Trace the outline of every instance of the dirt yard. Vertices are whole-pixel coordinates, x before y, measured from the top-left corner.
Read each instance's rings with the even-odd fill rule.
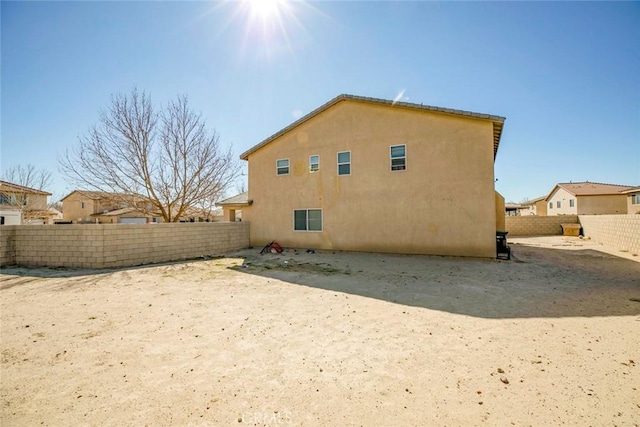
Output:
[[[49,425],[177,425],[413,426],[436,425],[638,425],[640,421],[640,263],[601,252],[594,243],[560,237],[513,239],[513,261],[350,253],[306,252],[258,255],[259,248],[212,259],[111,271],[5,268],[0,273],[2,353],[0,398],[2,426]]]

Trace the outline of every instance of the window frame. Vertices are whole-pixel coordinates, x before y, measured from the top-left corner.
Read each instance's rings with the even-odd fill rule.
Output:
[[[352,161],[351,152],[350,150],[346,151],[343,151],[337,152],[336,161],[337,159],[337,175],[340,176],[347,176],[351,175],[351,165]],[[340,154],[345,154],[343,153],[348,153],[349,157],[349,161],[347,162],[340,162],[339,160]],[[349,167],[349,173],[340,173],[340,166],[345,166],[343,165],[348,165]]]
[[[293,209],[293,232],[307,232],[318,233],[323,232],[324,219],[323,210],[322,208],[302,208],[298,209]],[[309,211],[316,211],[320,212],[320,230],[309,230]],[[305,212],[305,229],[296,229],[296,212]]]
[[[553,209],[553,203],[551,200],[549,203],[549,209]]]
[[[289,175],[290,171],[290,159],[288,158],[282,158],[280,159],[276,159],[276,175],[278,176],[282,176]],[[284,169],[286,167],[282,166],[279,166],[277,163],[281,161],[286,161],[287,163],[286,169],[286,173],[280,173],[280,169]]]
[[[557,202],[556,200],[556,208],[560,209],[562,207],[561,202],[559,199]]]
[[[574,206],[575,208],[575,201],[574,199],[570,199],[569,202],[569,207],[573,208]]]
[[[320,168],[320,155],[316,154],[309,156],[309,173],[315,173],[319,172]],[[317,162],[313,163],[312,160],[313,157],[317,157]],[[313,165],[315,164],[316,165],[316,169],[313,169]]]
[[[632,205],[640,205],[640,193],[638,194],[632,194],[631,197],[631,201]]]
[[[390,164],[390,171],[393,172],[397,172],[406,171],[407,169],[407,145],[405,144],[398,144],[394,145],[391,145],[390,148],[389,152]],[[393,148],[395,148],[396,147],[404,147],[404,151],[403,156],[399,157],[393,157]],[[394,169],[393,160],[395,159],[403,159],[404,161],[401,169]]]

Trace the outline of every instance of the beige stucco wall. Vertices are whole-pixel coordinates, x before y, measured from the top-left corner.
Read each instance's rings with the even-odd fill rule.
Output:
[[[625,194],[613,195],[575,196],[561,188],[558,188],[547,202],[548,210],[548,215],[584,215],[607,214],[627,214],[627,198]],[[574,207],[570,207],[570,200],[574,200]],[[561,201],[561,208],[557,207],[557,201]],[[550,201],[554,207],[549,206]]]
[[[562,215],[576,215],[578,212],[578,203],[575,196],[570,193],[562,188],[558,187],[556,190],[546,202],[547,210],[547,215],[551,216]],[[570,205],[570,200],[574,200],[574,205],[572,208]],[[558,209],[557,202],[560,202],[561,205]]]
[[[219,254],[249,246],[249,222],[228,223],[220,222],[211,223],[171,223],[148,225],[123,225],[119,224],[93,225],[59,225],[3,226],[0,235],[0,265],[16,264],[27,266],[66,267],[73,268],[98,268],[121,267],[152,263],[195,258],[201,256]]]
[[[611,214],[627,214],[627,204],[626,195],[601,195],[599,196],[579,196],[578,201],[578,215],[584,215]]]
[[[534,209],[533,211],[535,215],[542,216],[546,216],[547,214],[547,209],[548,203],[544,200],[540,200],[534,204]]]
[[[634,204],[632,198],[632,194],[640,194],[640,190],[636,193],[628,194],[627,197],[627,211],[625,211],[629,214],[640,214],[640,204]]]
[[[493,161],[493,126],[489,121],[346,101],[335,105],[255,152],[249,155],[249,197],[254,203],[243,211],[243,219],[251,222],[251,243],[258,247],[275,239],[285,246],[343,250],[495,257],[495,239],[496,221]],[[323,232],[293,232],[293,210],[320,207],[323,211]],[[390,172],[390,145],[406,144],[407,170]],[[337,155],[339,151],[351,151],[351,176],[337,176]],[[276,159],[290,158],[290,175],[276,176]],[[320,170],[314,174],[309,172],[309,155],[320,155]]]
[[[496,224],[496,231],[505,231],[506,227],[505,222],[505,199],[501,194],[496,191],[495,194],[495,202]]]

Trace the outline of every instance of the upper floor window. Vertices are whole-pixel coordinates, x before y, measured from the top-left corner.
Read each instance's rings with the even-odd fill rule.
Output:
[[[276,161],[277,175],[288,175],[289,173],[289,159],[279,159]]]
[[[553,209],[553,202],[549,202],[549,209]]]
[[[557,201],[556,203],[556,207],[559,208],[561,208],[561,201]]]
[[[574,199],[570,199],[569,201],[569,205],[570,207],[574,207],[575,205],[575,201]]]
[[[635,205],[640,204],[640,194],[635,194],[631,196],[632,201],[633,202],[631,203]]]
[[[338,175],[350,175],[351,155],[350,151],[343,152],[338,152],[337,157],[338,171]]]
[[[81,209],[85,209],[85,203],[83,200],[81,203]]]
[[[390,151],[391,171],[398,171],[406,169],[406,145],[396,145],[390,147]]]
[[[319,155],[311,155],[309,158],[309,171],[313,173],[313,172],[317,172],[319,169]]]

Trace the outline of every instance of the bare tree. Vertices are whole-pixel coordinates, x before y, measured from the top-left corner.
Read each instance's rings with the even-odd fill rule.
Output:
[[[44,191],[51,185],[52,177],[51,172],[43,169],[38,169],[31,163],[26,165],[15,165],[4,171],[3,176],[3,180],[21,187],[27,187],[24,192],[21,188],[10,188],[5,191],[2,188],[0,196],[2,204],[9,205],[21,212],[23,216],[27,211],[35,209],[38,210],[46,210],[48,206],[45,198],[40,204],[40,200],[35,205],[32,198],[31,202],[29,198],[31,195],[29,189]]]
[[[28,164],[26,165],[18,165],[11,167],[4,172],[3,179],[14,184],[38,190],[45,191],[45,189],[51,185],[52,176],[51,172],[43,169],[37,169],[33,164]]]
[[[240,170],[230,148],[225,153],[221,150],[218,134],[214,131],[208,131],[203,117],[190,110],[187,96],[178,96],[176,100],[169,102],[166,107],[156,111],[149,96],[134,89],[129,95],[118,94],[113,96],[108,110],[100,114],[99,122],[84,135],[79,138],[79,144],[59,158],[61,172],[74,184],[94,190],[115,193],[121,200],[142,210],[159,213],[166,222],[175,222],[185,215],[191,208],[214,204],[236,177]]]

